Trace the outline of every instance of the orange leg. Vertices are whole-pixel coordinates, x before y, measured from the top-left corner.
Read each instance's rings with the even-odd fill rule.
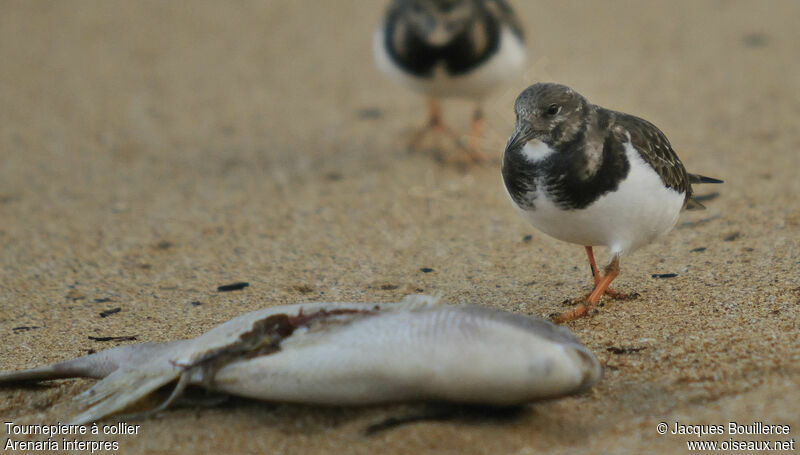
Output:
[[[585,249],[591,269],[592,276],[596,287],[599,282],[600,280],[599,272],[598,271],[593,253],[593,248],[590,246],[585,246]]]
[[[476,107],[473,115],[470,139],[470,145],[466,150],[469,160],[474,163],[485,161],[489,158],[486,155],[480,152],[480,140],[484,125],[483,111],[481,107]]]
[[[596,280],[596,285],[594,291],[587,297],[585,302],[578,305],[571,310],[559,314],[553,317],[553,322],[560,323],[568,322],[583,316],[596,306],[599,301],[600,297],[606,293],[610,284],[619,274],[619,257],[615,255],[610,263],[605,269],[605,273],[603,277]],[[598,276],[592,255],[589,263],[593,265],[593,273],[596,278]],[[588,252],[590,247],[586,247]]]
[[[429,108],[429,127],[435,130],[440,129],[444,127],[442,111],[439,102],[437,98],[430,98],[428,102]]]
[[[594,282],[596,288],[599,284],[601,277],[597,268],[593,252],[592,246],[585,246],[586,253],[590,264],[592,275]],[[614,299],[621,300],[629,299],[633,295],[626,294],[609,288],[605,290],[605,295],[606,295]],[[584,299],[588,298],[588,294]]]
[[[428,101],[429,116],[427,124],[415,133],[410,142],[410,148],[413,150],[418,150],[419,146],[423,139],[433,132],[443,133],[450,137],[456,144],[459,148],[463,148],[460,140],[455,132],[445,125],[443,118],[441,107],[437,98],[431,97]]]

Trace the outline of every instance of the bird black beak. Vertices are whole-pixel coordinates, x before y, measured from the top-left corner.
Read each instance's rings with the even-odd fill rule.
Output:
[[[505,151],[507,153],[512,150],[516,150],[522,147],[528,141],[535,136],[535,133],[531,127],[530,123],[526,121],[519,121],[517,124],[506,146]]]

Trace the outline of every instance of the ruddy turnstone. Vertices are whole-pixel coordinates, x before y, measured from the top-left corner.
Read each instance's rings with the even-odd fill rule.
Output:
[[[692,199],[694,183],[723,183],[715,179],[687,172],[664,134],[650,122],[632,115],[613,111],[592,104],[569,87],[552,83],[537,83],[524,90],[515,101],[516,125],[504,151],[502,173],[506,189],[517,208],[536,228],[557,239],[585,246],[595,285],[593,292],[572,310],[554,317],[557,322],[569,321],[585,314],[596,305],[603,294],[622,299],[626,296],[608,287],[619,273],[619,256],[632,252],[671,230],[683,208],[703,208],[700,203]],[[593,256],[592,246],[608,246],[612,258],[603,276],[599,275]]]
[[[412,139],[411,145],[414,149],[430,131],[446,132],[467,153],[470,160],[478,161],[483,158],[477,147],[483,124],[482,102],[494,88],[518,75],[525,66],[526,54],[522,30],[513,11],[504,0],[393,0],[389,6],[383,22],[373,36],[373,51],[378,67],[392,79],[429,97],[429,121]],[[461,97],[476,100],[477,106],[473,115],[470,145],[464,149],[455,133],[445,126],[438,100],[442,97]]]

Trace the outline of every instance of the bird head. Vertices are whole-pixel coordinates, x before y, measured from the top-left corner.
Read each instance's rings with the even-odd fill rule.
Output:
[[[524,146],[528,141],[537,140],[552,146],[556,146],[574,139],[585,120],[587,112],[591,107],[585,98],[570,88],[559,84],[551,83],[537,83],[524,90],[515,101],[516,126],[506,147],[506,151]]]
[[[400,0],[400,5],[402,16],[410,27],[419,37],[432,46],[445,46],[456,36],[463,32],[472,22],[476,10],[476,6],[473,0]]]

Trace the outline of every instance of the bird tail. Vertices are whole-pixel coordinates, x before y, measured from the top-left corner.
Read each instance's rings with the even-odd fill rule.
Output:
[[[694,198],[690,198],[686,201],[685,208],[687,210],[704,210],[707,208],[701,203]]]
[[[702,184],[706,183],[717,184],[724,183],[724,181],[718,179],[705,176],[697,174],[693,174],[689,173],[688,175],[690,184]]]
[[[706,208],[701,202],[701,200],[709,200],[714,198],[720,194],[718,193],[714,193],[704,196],[692,196],[686,201],[685,208],[687,210],[703,210]],[[703,184],[707,183],[716,184],[724,183],[724,181],[722,180],[697,174],[688,173],[688,176],[690,184]]]

